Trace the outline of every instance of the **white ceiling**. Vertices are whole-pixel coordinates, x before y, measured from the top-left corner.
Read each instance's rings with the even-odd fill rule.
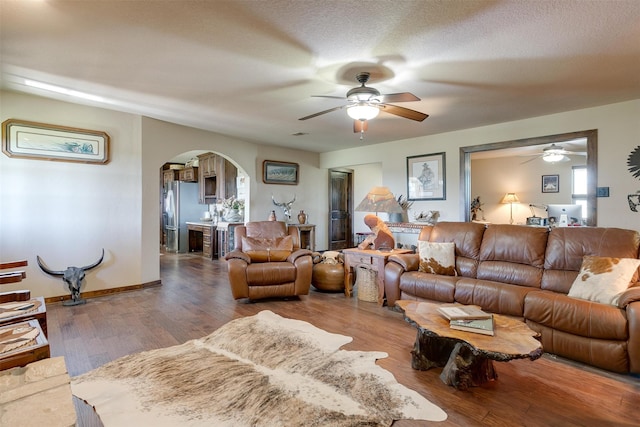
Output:
[[[475,1],[471,0],[369,1],[336,0],[192,1],[92,1],[0,0],[0,83],[3,88],[129,112],[226,134],[250,141],[321,152],[428,135],[640,98],[640,0]],[[431,115],[422,123],[383,113],[371,122],[362,142],[343,109],[302,122],[300,117],[344,104],[339,99],[311,98],[311,94],[341,96],[356,85],[355,73],[368,70],[373,74],[369,84],[383,93],[411,92],[423,100],[399,105]],[[25,86],[25,78],[103,97],[100,103]]]

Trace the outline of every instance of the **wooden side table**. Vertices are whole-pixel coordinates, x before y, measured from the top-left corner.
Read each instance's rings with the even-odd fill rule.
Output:
[[[359,266],[365,266],[377,273],[378,295],[378,305],[383,306],[385,298],[384,268],[390,255],[411,253],[412,251],[408,249],[394,249],[390,251],[373,250],[367,249],[350,248],[343,250],[344,257],[345,289],[345,294],[348,298],[352,296],[353,275],[353,269]]]

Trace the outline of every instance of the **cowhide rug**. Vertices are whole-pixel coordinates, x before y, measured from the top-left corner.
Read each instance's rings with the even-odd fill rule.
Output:
[[[256,315],[231,321],[210,335],[178,346],[149,351],[124,357],[72,379],[72,393],[94,407],[105,426],[234,426],[390,426],[396,419],[446,420],[446,413],[414,391],[398,384],[392,374],[375,364],[376,359],[387,357],[386,353],[339,350],[341,346],[351,341],[350,337],[328,333],[306,322],[281,317],[270,311],[263,311]]]

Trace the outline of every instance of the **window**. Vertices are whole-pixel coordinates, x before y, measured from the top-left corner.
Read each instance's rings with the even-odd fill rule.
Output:
[[[582,215],[584,221],[587,217],[587,171],[586,166],[572,166],[572,201],[574,204],[578,204],[582,206]]]

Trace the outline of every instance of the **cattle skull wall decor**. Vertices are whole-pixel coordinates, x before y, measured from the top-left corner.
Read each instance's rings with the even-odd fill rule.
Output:
[[[63,305],[69,306],[83,304],[87,301],[80,298],[80,290],[85,276],[85,272],[98,266],[103,261],[104,255],[104,249],[102,249],[102,253],[99,259],[92,264],[82,267],[67,267],[67,269],[63,271],[55,271],[47,268],[41,258],[37,255],[37,262],[40,268],[46,273],[55,276],[62,276],[62,280],[66,283],[71,293],[71,301],[63,301]]]
[[[291,214],[293,203],[295,202],[296,198],[295,194],[294,193],[294,197],[291,201],[282,203],[276,202],[276,201],[272,194],[272,200],[274,205],[279,207],[283,209],[283,212],[286,218],[286,222],[289,222],[291,218]]]

